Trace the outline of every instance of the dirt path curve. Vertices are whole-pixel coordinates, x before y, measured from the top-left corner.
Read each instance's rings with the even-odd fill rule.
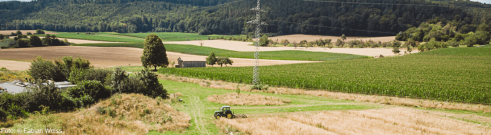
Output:
[[[392,49],[384,48],[334,48],[330,49],[318,47],[311,47],[306,49],[305,47],[297,47],[297,50],[293,47],[259,47],[259,51],[273,51],[294,50],[320,52],[340,53],[351,54],[369,56],[378,56],[382,55],[387,56],[392,56],[397,55],[392,52]],[[236,51],[255,51],[255,47],[252,46],[252,42],[229,41],[225,40],[203,40],[203,46]],[[201,41],[177,41],[175,42],[164,42],[164,44],[174,44],[191,45],[195,45],[199,46]],[[403,48],[401,48],[401,54],[405,54]],[[416,53],[418,52],[415,48],[412,53]]]
[[[205,123],[203,113],[204,115],[204,110],[203,105],[201,100],[200,102],[200,98],[199,96],[195,96],[191,98],[193,100],[190,108],[196,108],[194,109],[196,110],[191,112],[193,117],[194,117],[194,121],[196,125],[198,130],[201,134],[205,134],[210,135],[210,133],[207,129],[204,124]]]

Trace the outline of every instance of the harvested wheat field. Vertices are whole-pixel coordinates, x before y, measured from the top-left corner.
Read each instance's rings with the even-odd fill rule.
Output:
[[[15,71],[19,71],[28,70],[30,66],[30,62],[15,61],[9,60],[0,60],[0,68],[4,67],[8,69],[9,70]]]
[[[337,134],[319,128],[298,122],[288,119],[276,116],[276,117],[247,118],[243,119],[228,119],[222,118],[217,122],[217,126],[218,126],[227,131],[231,131],[225,128],[232,126],[232,133],[234,129],[240,132],[247,134],[258,135],[335,135]]]
[[[226,125],[245,133],[256,134],[266,134],[282,132],[278,134],[297,134],[302,133],[291,129],[295,128],[300,129],[324,129],[314,133],[350,135],[361,134],[405,134],[409,135],[420,134],[467,134],[472,135],[491,134],[491,128],[477,124],[439,116],[426,111],[408,108],[396,107],[397,108],[380,109],[357,111],[334,111],[312,112],[292,113],[284,118],[276,116],[270,117],[263,117],[244,119],[220,119],[218,123],[223,127]],[[284,123],[291,123],[287,125],[281,125]],[[292,124],[295,123],[295,126],[287,126]]]
[[[295,34],[291,35],[288,35],[271,37],[268,38],[274,41],[278,40],[279,42],[284,39],[290,40],[288,41],[292,43],[294,42],[294,41],[298,43],[303,40],[312,41],[314,41],[322,38],[323,39],[332,39],[333,44],[337,39],[341,39],[341,35],[337,36],[331,36],[313,35]],[[355,40],[360,40],[367,41],[371,40],[376,42],[380,41],[382,42],[386,42],[395,40],[395,36],[376,37],[354,37],[346,36],[346,41]]]
[[[37,57],[37,56],[41,56],[46,59],[53,60],[57,59],[64,56],[82,57],[86,59],[90,60],[91,64],[96,67],[105,67],[128,66],[141,66],[141,58],[140,58],[143,53],[143,49],[138,48],[118,47],[96,47],[74,46],[52,46],[48,47],[21,48],[5,49],[0,49],[0,59],[4,59],[26,61],[31,61]],[[207,56],[201,56],[170,52],[167,52],[167,56],[170,62],[175,62],[176,64],[179,57],[185,57],[195,59],[201,59],[205,61]],[[286,64],[303,63],[316,62],[314,61],[299,61],[277,60],[260,60],[261,65],[275,65]],[[228,65],[231,66],[237,67],[244,66],[254,66],[254,59],[230,58],[234,61],[233,65]],[[29,68],[27,64],[16,66],[23,66],[17,68],[21,69]],[[18,70],[16,69],[10,69],[13,70]]]
[[[381,56],[379,55],[388,56],[392,56],[397,55],[392,52],[392,49],[386,48],[334,48],[330,49],[318,47],[310,47],[306,49],[305,47],[296,47],[298,48],[292,47],[259,47],[259,51],[275,51],[292,50],[307,51],[318,52],[341,53],[358,55],[371,56]],[[200,46],[200,42],[203,42],[203,46],[228,50],[239,51],[243,51],[248,52],[255,51],[255,47],[254,47],[252,42],[229,41],[225,40],[205,40],[201,41],[184,41],[168,42],[164,42],[164,44],[174,44],[191,45],[195,45]],[[401,52],[398,54],[404,54],[404,48],[401,48]],[[412,53],[416,53],[418,52],[415,48]]]
[[[87,109],[72,113],[61,113],[49,115],[35,115],[23,120],[22,124],[18,124],[14,125],[13,129],[21,129],[26,128],[41,129],[45,128],[45,124],[35,122],[49,121],[47,127],[57,129],[63,129],[64,134],[145,134],[152,130],[160,132],[170,131],[183,132],[190,126],[191,117],[185,113],[177,111],[167,104],[171,101],[159,99],[155,99],[139,94],[122,94],[112,96],[111,98],[100,102]],[[42,127],[35,127],[40,125],[44,126]]]
[[[18,31],[16,30],[0,30],[0,34],[6,35],[10,35],[13,31],[15,33]],[[32,34],[36,33],[36,30],[20,30],[24,36],[25,34],[26,36],[27,32],[31,32]],[[45,34],[57,34],[57,33],[46,31],[45,30]]]
[[[279,98],[269,96],[265,96],[257,94],[243,94],[230,93],[226,94],[220,95],[215,95],[207,97],[207,101],[214,102],[229,105],[235,105],[233,106],[242,105],[282,105],[286,103],[291,103],[291,101],[278,99]]]

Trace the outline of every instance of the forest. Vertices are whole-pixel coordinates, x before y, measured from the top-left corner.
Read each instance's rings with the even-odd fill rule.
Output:
[[[198,33],[203,35],[212,34],[250,34],[254,31],[254,27],[246,22],[255,18],[255,13],[249,9],[256,6],[256,0],[38,0],[30,2],[20,2],[16,1],[0,2],[0,29],[7,30],[40,29],[53,31],[76,32],[113,32],[124,33],[147,32],[177,32]],[[456,31],[475,31],[480,24],[491,22],[491,5],[463,0],[456,1],[398,0],[354,0],[349,2],[338,0],[323,1],[319,0],[282,0],[281,2],[273,0],[261,0],[261,7],[264,11],[260,19],[267,23],[262,32],[272,35],[301,34],[338,35],[345,34],[351,36],[376,36],[395,35],[410,28],[419,26],[423,23],[433,20],[452,23]]]

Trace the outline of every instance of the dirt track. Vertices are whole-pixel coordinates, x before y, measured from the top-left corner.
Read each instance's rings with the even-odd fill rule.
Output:
[[[392,56],[396,55],[392,52],[392,49],[384,48],[332,48],[332,49],[316,47],[311,47],[307,49],[304,47],[299,47],[296,49],[293,47],[260,47],[259,50],[262,51],[272,51],[293,50],[310,51],[317,52],[321,52],[342,53],[359,55],[370,56],[377,56],[381,55],[388,56]],[[203,40],[203,46],[211,47],[216,48],[237,51],[255,51],[255,47],[252,46],[252,42],[226,41],[228,40]],[[179,41],[177,42],[164,42],[164,44],[176,44],[191,45],[195,45],[199,46],[201,41]],[[404,54],[404,50],[402,47],[400,54]],[[413,50],[413,53],[417,53],[417,50]]]
[[[0,49],[0,59],[4,59],[26,61],[31,61],[37,57],[37,56],[41,56],[46,59],[53,60],[57,59],[64,56],[71,56],[75,57],[79,56],[90,60],[91,64],[97,67],[104,67],[127,66],[129,65],[134,66],[141,66],[141,60],[140,58],[144,50],[139,48],[115,47],[95,47],[73,46],[51,46],[49,47],[21,48],[5,49]],[[193,55],[171,52],[167,52],[168,59],[177,63],[177,59],[180,57],[194,59],[201,59],[205,61],[207,56],[203,56]],[[261,65],[277,65],[281,64],[304,63],[315,62],[313,61],[298,61],[276,60],[260,60]],[[23,63],[18,65],[14,62],[9,63],[3,62],[0,63],[0,67],[7,67],[10,71],[11,70],[25,69],[29,67],[28,65],[23,62],[16,62],[18,63]],[[231,58],[234,62],[233,66],[253,66],[253,59]],[[12,64],[16,65],[9,68]]]

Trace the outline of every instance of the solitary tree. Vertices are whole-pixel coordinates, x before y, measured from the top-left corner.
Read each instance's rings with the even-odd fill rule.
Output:
[[[298,46],[298,42],[297,44],[295,40],[293,43],[292,43],[295,48],[296,50]]]
[[[268,36],[264,35],[260,38],[259,45],[262,46],[267,46],[269,43]]]
[[[232,65],[233,61],[231,60],[227,57],[225,58],[218,58],[217,60],[217,64],[221,66],[222,68],[224,63],[226,66],[228,64]]]
[[[19,29],[16,33],[16,35],[22,35],[22,33]]]
[[[309,43],[305,40],[301,40],[303,41],[300,41],[300,46],[304,46],[305,45],[307,49],[307,44]]]
[[[36,34],[45,34],[44,30],[38,29],[36,30]]]
[[[283,39],[281,42],[285,47],[289,44],[289,41],[287,39]]]
[[[166,53],[166,50],[161,39],[156,35],[152,33],[152,34],[147,35],[144,44],[144,50],[143,54],[141,58],[142,65],[146,68],[149,66],[154,66],[154,70],[156,70],[156,67],[166,67],[170,64],[169,63]]]
[[[346,38],[345,34],[342,34],[341,38],[344,42],[346,39]]]
[[[3,40],[4,39],[4,35],[2,34],[0,34],[0,40]]]
[[[206,62],[208,65],[212,65],[212,66],[216,64],[217,63],[217,59],[214,53],[213,52],[206,58]]]
[[[29,43],[31,46],[42,46],[42,42],[40,38],[38,36],[34,35],[33,34],[30,38]]]

